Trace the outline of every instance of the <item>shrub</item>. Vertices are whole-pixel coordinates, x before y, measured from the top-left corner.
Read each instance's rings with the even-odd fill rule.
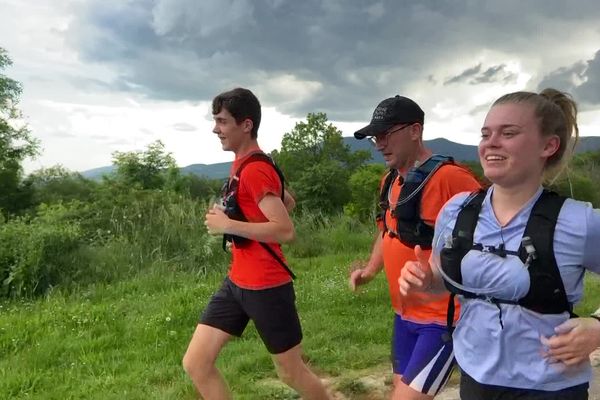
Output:
[[[43,293],[50,288],[60,282],[62,277],[77,272],[70,268],[64,268],[70,264],[65,262],[66,257],[80,245],[81,233],[79,227],[76,223],[62,221],[63,207],[59,205],[41,209],[39,217],[29,220],[25,218],[16,218],[0,226],[0,297],[17,297],[28,296]]]

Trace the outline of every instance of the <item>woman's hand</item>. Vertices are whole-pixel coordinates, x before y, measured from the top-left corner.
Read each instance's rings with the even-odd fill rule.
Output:
[[[560,362],[568,366],[574,366],[584,362],[589,362],[589,355],[600,346],[600,321],[593,318],[571,318],[555,328],[556,335],[549,338],[541,336],[541,341],[545,348],[543,352],[543,356],[554,362]]]

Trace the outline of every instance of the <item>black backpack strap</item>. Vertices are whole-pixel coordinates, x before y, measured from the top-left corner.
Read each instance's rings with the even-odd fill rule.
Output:
[[[398,176],[398,171],[395,169],[390,169],[387,173],[384,179],[384,182],[381,188],[380,192],[379,201],[379,205],[384,213],[389,207],[389,201],[388,196],[390,187],[395,178]]]
[[[239,181],[240,176],[243,169],[248,163],[259,161],[263,161],[267,163],[272,166],[275,170],[280,180],[282,187],[281,195],[280,196],[283,202],[284,197],[284,193],[285,179],[283,173],[270,156],[261,151],[257,151],[250,154],[246,160],[240,165],[231,179]]]
[[[383,184],[380,191],[379,202],[380,212],[378,216],[377,215],[377,220],[382,220],[384,228],[383,233],[387,232],[388,228],[386,222],[386,213],[389,208],[389,199],[388,197],[391,185],[394,181],[399,175],[397,169],[390,169],[385,176]]]
[[[263,242],[259,242],[260,245],[278,262],[286,271],[290,276],[292,279],[296,279],[296,275],[293,272],[287,265],[277,254],[268,244]]]
[[[523,243],[519,250],[519,255],[524,264],[529,260],[530,289],[526,296],[520,300],[519,304],[535,311],[545,313],[560,313],[566,311],[572,312],[572,306],[568,301],[562,278],[556,262],[554,251],[554,234],[558,216],[566,198],[554,192],[544,190],[533,207],[523,235]],[[529,253],[526,249],[529,244],[534,248],[529,247]]]
[[[454,268],[449,267],[444,269],[451,279],[462,284],[462,274],[460,268],[460,263],[466,254],[473,246],[473,241],[474,233],[479,217],[483,201],[485,199],[487,192],[484,188],[480,190],[472,193],[465,199],[457,216],[451,239],[452,241],[451,245],[452,249],[457,250],[456,260],[452,260]]]
[[[423,189],[427,183],[444,164],[454,164],[453,158],[440,155],[432,155],[419,166],[411,169],[406,174],[398,200],[391,212],[397,223],[396,224],[397,229],[392,234],[400,240],[405,246],[413,248],[417,245],[426,250],[431,249],[431,244],[434,234],[434,227],[426,222],[421,217],[421,205]]]
[[[451,239],[450,247],[445,247],[441,252],[440,256],[442,267],[445,273],[454,281],[462,284],[461,262],[463,258],[473,245],[473,238],[482,204],[487,192],[484,188],[480,190],[472,193],[465,199],[457,216]],[[447,310],[447,335],[444,335],[444,340],[450,340],[454,327],[455,304],[454,302],[456,294],[464,294],[464,292],[454,286],[449,282],[444,279],[444,283],[450,293]]]
[[[408,194],[404,189],[401,192],[397,206],[400,206],[409,201],[415,196],[421,194],[423,188],[428,181],[440,167],[446,164],[454,164],[454,157],[434,154],[417,167],[408,173],[409,174],[414,173],[418,178],[418,185],[416,188],[412,187],[403,186],[403,189],[408,188],[410,192]],[[407,174],[407,183],[412,183],[410,178]]]

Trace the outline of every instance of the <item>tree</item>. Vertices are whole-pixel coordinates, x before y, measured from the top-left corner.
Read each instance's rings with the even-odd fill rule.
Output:
[[[350,202],[346,205],[344,210],[346,214],[364,220],[370,218],[378,211],[379,195],[379,187],[386,167],[382,164],[369,164],[357,169],[351,176],[349,181],[350,193]]]
[[[30,194],[29,189],[22,185],[22,163],[25,158],[37,156],[39,149],[38,141],[32,137],[27,125],[22,120],[22,114],[17,107],[22,90],[20,83],[8,77],[0,72],[0,193],[0,208],[6,214],[18,212],[25,204],[29,204],[28,198]],[[4,48],[0,48],[0,71],[11,65],[12,62]]]
[[[371,158],[368,151],[351,152],[350,147],[344,144],[341,131],[327,121],[326,113],[308,113],[306,122],[298,122],[291,132],[284,134],[280,152],[274,151],[273,156],[275,160],[284,173],[292,189],[296,192],[298,205],[302,208],[327,212],[332,211],[341,211],[349,199],[348,179],[353,172]]]
[[[28,175],[24,182],[33,188],[33,204],[38,205],[42,203],[51,204],[61,202],[67,202],[73,200],[88,201],[92,199],[94,191],[97,187],[98,183],[85,178],[80,174],[76,172],[71,172],[60,165],[56,165],[51,167],[39,169]]]
[[[175,161],[171,154],[166,152],[162,142],[159,140],[148,145],[146,151],[118,152],[113,152],[113,164],[117,167],[115,176],[118,183],[124,184],[127,188],[150,189],[162,189],[166,187],[168,183],[177,181],[180,177],[180,173]]]

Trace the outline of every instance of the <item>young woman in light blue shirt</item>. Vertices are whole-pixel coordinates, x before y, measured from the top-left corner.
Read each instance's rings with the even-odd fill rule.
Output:
[[[457,195],[446,204],[437,219],[433,253],[430,261],[420,256],[419,261],[407,263],[399,280],[401,293],[417,290],[443,290],[443,279],[473,295],[458,295],[461,305],[460,318],[453,333],[455,355],[461,370],[461,400],[515,399],[572,400],[587,399],[591,370],[588,355],[600,345],[600,320],[593,318],[573,318],[568,311],[553,313],[537,312],[519,303],[528,293],[531,286],[528,261],[524,262],[518,254],[532,209],[542,194],[544,178],[561,171],[578,136],[576,119],[577,107],[569,95],[553,89],[546,89],[540,93],[518,92],[505,95],[494,102],[484,122],[479,150],[480,161],[485,175],[492,184],[484,195],[472,239],[474,246],[465,253],[457,267],[462,275],[462,282],[453,282],[439,258],[443,248],[451,241],[458,214],[466,203],[469,193]],[[600,273],[600,212],[588,203],[567,199],[562,205],[557,217],[553,239],[554,256],[567,301],[572,306],[582,299],[584,270]]]

